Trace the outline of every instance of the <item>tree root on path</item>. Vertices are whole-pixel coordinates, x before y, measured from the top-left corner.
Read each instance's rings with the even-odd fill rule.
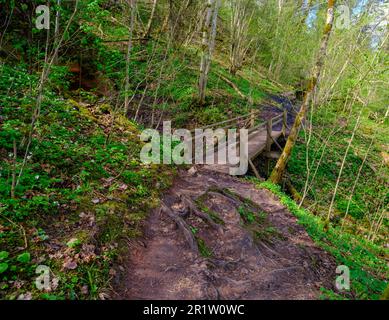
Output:
[[[189,210],[189,212],[202,219],[203,221],[207,223],[213,228],[218,231],[221,231],[222,227],[218,224],[214,222],[214,221],[208,214],[203,212],[199,210],[194,202],[188,197],[182,194],[181,193],[180,198],[183,203]]]
[[[210,191],[209,190],[208,195],[210,195],[216,197],[222,197],[228,201],[233,203],[236,207],[239,207],[241,204],[241,202],[239,202],[235,199],[220,192]]]
[[[182,232],[192,251],[198,253],[199,251],[197,242],[188,225],[184,220],[184,219],[177,215],[164,203],[162,203],[161,206],[161,211],[163,211],[169,218],[175,222],[178,227]]]
[[[160,212],[164,212],[170,219],[174,221],[183,234],[190,247],[194,252],[198,253],[199,251],[197,240],[193,234],[188,224],[185,220],[192,214],[198,217],[218,232],[222,232],[223,228],[220,224],[216,223],[207,213],[201,211],[190,197],[186,195],[177,193],[176,195],[180,200],[185,207],[177,212],[162,202]]]
[[[205,194],[214,195],[220,195],[227,199],[228,200],[234,203],[234,204],[237,208],[245,204],[257,209],[262,210],[262,208],[257,204],[250,199],[242,196],[228,189],[217,188],[213,187],[208,190]]]
[[[240,259],[236,261],[227,261],[219,259],[214,258],[210,260],[210,262],[214,267],[218,267],[223,269],[226,270],[234,270],[238,268],[241,264],[243,260],[244,259]]]

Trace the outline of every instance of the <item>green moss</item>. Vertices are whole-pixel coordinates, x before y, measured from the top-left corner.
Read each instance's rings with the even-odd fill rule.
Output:
[[[212,257],[212,252],[207,246],[204,240],[201,238],[197,236],[196,235],[196,239],[198,246],[200,255],[205,258],[209,258]]]

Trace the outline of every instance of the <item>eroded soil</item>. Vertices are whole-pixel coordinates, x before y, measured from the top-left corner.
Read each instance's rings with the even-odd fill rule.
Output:
[[[165,207],[153,211],[147,223],[144,239],[131,242],[130,254],[127,259],[124,275],[116,280],[119,289],[116,299],[172,299],[176,300],[199,299],[318,299],[320,294],[320,287],[331,287],[335,277],[335,263],[333,258],[315,245],[303,228],[297,224],[297,220],[284,208],[270,192],[256,189],[251,183],[225,175],[197,168],[189,171],[181,171],[173,187],[163,200]]]

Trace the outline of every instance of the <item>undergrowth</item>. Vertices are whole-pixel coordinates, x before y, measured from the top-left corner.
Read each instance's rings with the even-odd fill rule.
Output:
[[[281,187],[267,182],[261,183],[257,182],[257,187],[269,190],[278,197],[281,203],[286,206],[289,211],[298,218],[299,223],[303,226],[314,241],[322,248],[334,256],[339,265],[344,265],[350,268],[351,282],[351,293],[342,294],[323,289],[322,299],[348,299],[352,298],[361,299],[379,299],[385,289],[387,284],[386,280],[389,274],[389,269],[386,262],[385,257],[387,250],[363,239],[355,235],[341,231],[339,227],[329,226],[327,232],[324,220],[305,209],[300,207],[289,197],[281,191]]]
[[[158,204],[159,193],[170,185],[172,169],[168,167],[143,165],[139,159],[140,146],[137,126],[119,114],[112,120],[113,110],[109,104],[80,102],[70,99],[63,99],[56,91],[54,82],[63,75],[62,71],[53,70],[45,91],[39,119],[35,126],[29,147],[25,138],[31,130],[31,112],[36,104],[34,88],[39,80],[35,74],[29,75],[23,66],[14,67],[3,65],[0,70],[1,129],[0,136],[0,298],[13,299],[93,299],[106,297],[110,280],[114,275],[113,263],[124,247],[120,245],[122,239],[141,236],[142,224],[150,209]],[[51,270],[51,288],[41,292],[35,285],[37,265],[49,266]]]

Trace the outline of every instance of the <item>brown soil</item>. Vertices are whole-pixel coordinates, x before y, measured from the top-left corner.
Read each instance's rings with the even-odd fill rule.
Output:
[[[276,197],[266,190],[258,190],[249,182],[225,175],[197,168],[196,172],[181,171],[173,187],[163,200],[165,210],[160,209],[153,211],[147,223],[144,239],[132,242],[124,273],[121,278],[116,279],[119,290],[116,299],[170,299],[174,300],[233,299],[243,300],[286,299],[317,299],[320,294],[320,287],[332,287],[335,277],[335,263],[333,258],[316,246],[302,227],[297,224],[297,220],[277,201]],[[248,221],[244,212],[252,212],[256,218],[255,222]],[[190,240],[195,240],[194,245],[190,244]],[[190,209],[189,201],[194,208]],[[209,216],[214,220],[208,221]]]

